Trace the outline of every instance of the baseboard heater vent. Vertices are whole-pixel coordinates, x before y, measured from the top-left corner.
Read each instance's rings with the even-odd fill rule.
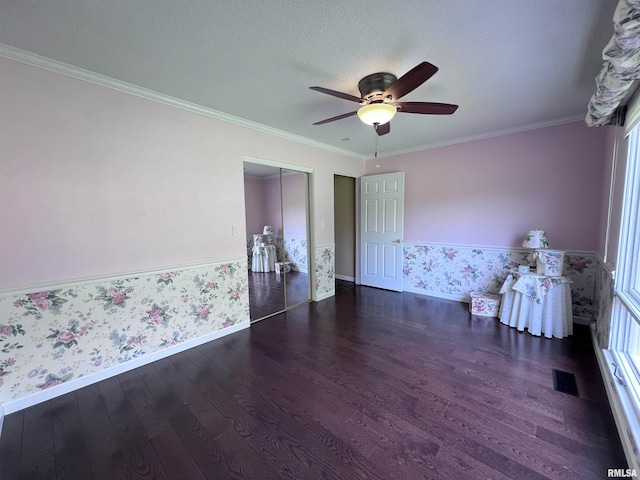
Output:
[[[579,396],[579,394],[575,375],[571,373],[555,369],[552,369],[552,373],[554,388],[557,391],[571,395],[575,396]]]

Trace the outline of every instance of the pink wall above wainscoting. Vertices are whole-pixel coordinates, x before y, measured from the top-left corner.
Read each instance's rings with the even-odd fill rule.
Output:
[[[279,176],[272,178],[259,178],[245,177],[245,202],[247,235],[262,234],[264,226],[268,225],[272,227],[274,234],[279,235],[282,229],[281,224],[281,199],[279,183]]]
[[[270,225],[275,235],[282,235],[282,206],[280,186],[280,180],[279,175],[277,176],[263,180],[263,199],[265,206],[265,221],[264,225]]]
[[[266,205],[264,199],[264,190],[263,186],[264,180],[245,176],[244,182],[245,194],[246,231],[248,235],[258,234],[262,233],[266,218]]]
[[[11,60],[0,58],[0,144],[2,148],[0,175],[0,291],[66,282],[238,259],[246,255],[243,160],[257,158],[313,169],[312,211],[316,224],[313,241],[315,246],[333,245],[333,196],[326,193],[332,191],[335,172],[359,177],[364,171],[364,160],[224,121]],[[232,235],[234,226],[238,228],[238,235]],[[327,229],[318,228],[323,221]]]
[[[283,172],[282,182],[284,209],[284,229],[287,237],[307,237],[306,222],[306,201],[305,174],[301,173]]]
[[[602,174],[604,166],[606,128],[587,128],[582,121],[401,155],[368,161],[366,167],[367,175],[399,171],[406,171],[405,198],[405,241],[516,247],[521,245],[525,231],[535,227],[547,230],[551,248],[570,250],[597,251],[599,241],[601,201],[604,192]]]

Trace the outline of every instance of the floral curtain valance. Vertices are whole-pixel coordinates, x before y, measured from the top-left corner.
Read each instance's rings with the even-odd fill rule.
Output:
[[[604,64],[596,79],[596,91],[589,102],[587,115],[585,120],[588,126],[600,126],[614,123],[616,110],[620,105],[635,80],[640,79],[640,0],[620,0],[616,8],[613,19],[614,27],[614,34],[603,51]]]

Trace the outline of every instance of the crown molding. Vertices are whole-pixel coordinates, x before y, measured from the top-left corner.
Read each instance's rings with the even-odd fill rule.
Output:
[[[366,160],[366,156],[355,153],[274,128],[225,113],[155,91],[61,62],[49,58],[0,43],[0,56],[12,60],[99,85],[178,108],[222,121],[292,141],[361,160]]]
[[[228,114],[184,100],[164,94],[87,70],[4,44],[0,43],[0,56],[9,59],[71,77],[178,108],[215,119],[292,141],[364,161],[374,160],[374,156],[359,154],[330,145]],[[584,120],[584,115],[579,115],[540,122],[522,126],[458,138],[450,140],[382,153],[378,153],[377,159],[385,158],[496,137],[509,134],[517,133]]]
[[[432,149],[460,144],[497,137],[510,134],[519,133],[527,131],[550,127],[584,120],[584,115],[565,117],[557,119],[544,121],[516,127],[489,132],[481,134],[462,137],[446,141],[414,147],[406,149],[392,151],[385,153],[379,153],[377,159],[396,156],[406,154]],[[373,160],[377,158],[367,155],[366,160]]]

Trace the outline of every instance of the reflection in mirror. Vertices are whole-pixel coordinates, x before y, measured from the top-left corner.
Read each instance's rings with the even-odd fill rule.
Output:
[[[285,262],[284,266],[285,288],[285,300],[287,307],[309,300],[308,247],[307,227],[308,223],[308,181],[306,173],[287,170],[282,170],[283,228],[283,247]]]
[[[306,173],[280,170],[276,167],[244,162],[245,198],[250,317],[254,321],[278,313],[289,307],[309,300],[307,222],[308,224],[308,181]]]
[[[252,321],[275,313],[284,310],[284,281],[275,278],[275,265],[279,260],[276,233],[282,229],[282,223],[280,185],[280,169],[275,167],[244,163],[245,209],[247,240],[248,276],[250,315]]]

